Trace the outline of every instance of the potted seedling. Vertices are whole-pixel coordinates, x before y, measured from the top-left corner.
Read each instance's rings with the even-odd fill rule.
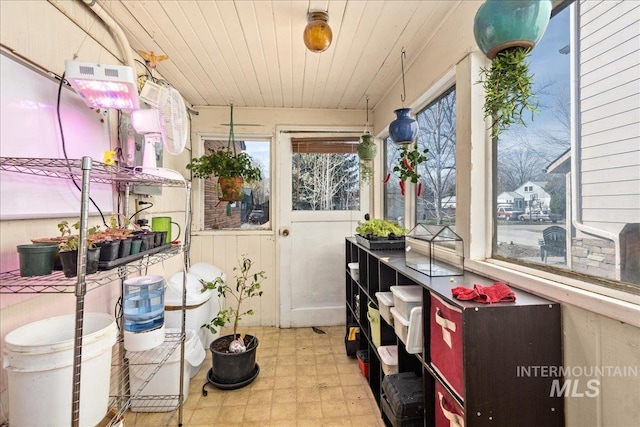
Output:
[[[203,292],[208,289],[216,291],[219,297],[226,298],[227,308],[220,310],[216,316],[208,323],[203,325],[213,333],[217,333],[217,329],[229,324],[233,326],[233,333],[218,338],[211,342],[210,349],[212,356],[212,368],[208,376],[209,382],[219,388],[228,389],[243,387],[256,378],[260,370],[255,362],[257,348],[259,344],[258,338],[251,335],[238,333],[238,324],[244,316],[253,315],[253,309],[243,309],[243,303],[252,298],[261,297],[263,292],[261,286],[266,277],[265,271],[252,272],[253,261],[244,254],[238,266],[234,267],[234,283],[228,284],[222,277],[218,276],[212,281],[200,280],[203,287]]]
[[[67,221],[63,221],[58,224],[58,227],[64,240],[60,242],[58,246],[63,272],[66,277],[75,277],[77,274],[77,264],[79,244],[79,235],[72,233],[72,229],[79,230],[79,221],[70,226]],[[100,226],[95,226],[87,229],[87,245],[86,268],[86,274],[96,273],[98,269],[98,264],[100,256],[100,247],[95,247],[96,235]]]

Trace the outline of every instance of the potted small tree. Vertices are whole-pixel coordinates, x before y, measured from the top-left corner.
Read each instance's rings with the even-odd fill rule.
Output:
[[[259,342],[257,337],[246,334],[238,334],[238,325],[243,316],[255,314],[252,309],[244,310],[241,305],[249,299],[262,296],[261,284],[267,278],[264,270],[256,273],[250,272],[254,262],[244,254],[238,266],[233,268],[234,273],[235,285],[230,286],[219,276],[213,281],[200,280],[204,291],[208,289],[215,290],[220,297],[232,297],[234,301],[227,301],[229,305],[226,309],[221,310],[209,323],[202,325],[215,334],[217,329],[229,324],[233,325],[233,333],[218,338],[211,342],[210,349],[212,356],[212,368],[208,375],[208,381],[217,387],[225,389],[241,388],[251,382],[257,376],[259,369],[255,362],[256,352]]]

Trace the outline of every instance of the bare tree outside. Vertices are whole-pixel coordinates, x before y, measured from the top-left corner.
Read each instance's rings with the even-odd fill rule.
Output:
[[[359,171],[358,158],[355,154],[319,153],[295,153],[292,158],[293,164],[293,183],[292,202],[294,210],[359,210]]]
[[[456,124],[456,95],[454,86],[437,99],[416,115],[419,128],[417,143],[419,151],[428,148],[427,161],[419,166],[419,172],[421,176],[418,186],[417,211],[417,222],[433,222],[440,224],[446,223],[450,224],[455,222],[455,183]]]

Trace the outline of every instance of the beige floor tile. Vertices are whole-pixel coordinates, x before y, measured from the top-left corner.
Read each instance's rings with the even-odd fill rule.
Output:
[[[206,359],[200,370],[190,381],[189,396],[183,408],[182,425],[192,427],[217,426],[304,427],[341,426],[364,427],[385,427],[366,379],[360,373],[356,359],[346,356],[344,348],[344,326],[320,327],[324,334],[316,333],[310,328],[279,329],[275,328],[250,328],[245,332],[260,338],[257,361],[260,366],[260,375],[248,386],[235,390],[221,390],[210,385],[206,386],[207,396],[201,395],[210,365],[210,359]],[[127,411],[125,421],[127,427],[166,426],[170,413],[135,413]],[[173,427],[179,425],[177,413],[168,425]]]

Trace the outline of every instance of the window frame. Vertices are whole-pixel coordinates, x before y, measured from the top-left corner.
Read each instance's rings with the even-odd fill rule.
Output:
[[[270,172],[269,181],[269,217],[271,220],[271,225],[269,229],[243,229],[239,228],[221,229],[204,229],[204,222],[204,180],[200,179],[192,179],[192,212],[193,216],[192,225],[192,236],[208,236],[213,235],[220,236],[243,235],[275,235],[275,228],[273,224],[274,206],[274,166],[275,162],[274,149],[274,135],[265,133],[234,133],[234,139],[240,141],[264,141],[269,143],[269,168]],[[197,133],[197,145],[192,149],[191,158],[196,158],[205,154],[204,143],[207,140],[228,140],[229,135],[220,133]],[[190,171],[185,169],[185,174],[190,177]]]

